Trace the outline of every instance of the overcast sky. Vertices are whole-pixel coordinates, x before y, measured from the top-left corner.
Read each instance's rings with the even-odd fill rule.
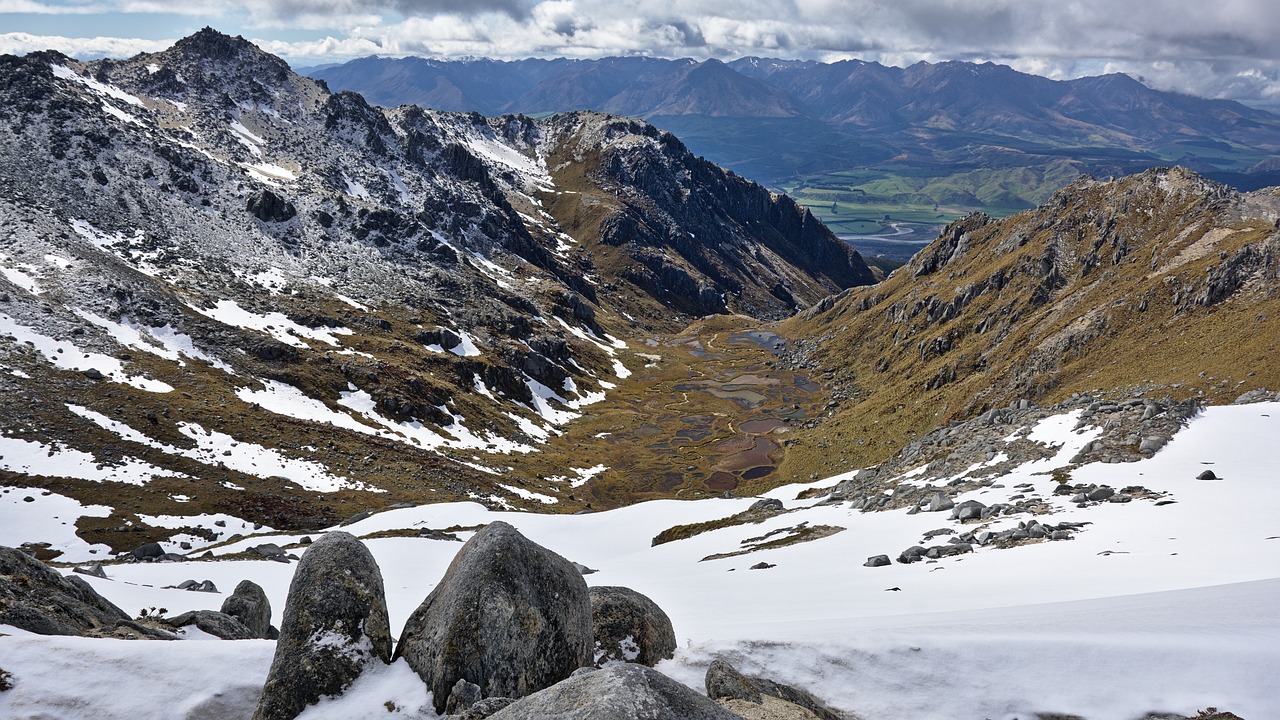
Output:
[[[248,38],[299,67],[370,55],[503,58],[629,55],[731,59],[747,55],[831,61],[852,58],[903,66],[920,61],[968,60],[1002,62],[1023,71],[1061,79],[1123,71],[1157,88],[1205,96],[1280,103],[1280,0],[821,0],[182,0],[0,0],[0,52],[19,54],[49,47],[83,59],[159,50],[206,25]]]

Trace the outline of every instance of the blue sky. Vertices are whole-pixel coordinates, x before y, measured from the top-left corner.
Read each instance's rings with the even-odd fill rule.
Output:
[[[854,58],[901,66],[920,61],[971,60],[1001,63],[1056,79],[1123,71],[1154,87],[1203,96],[1280,103],[1280,3],[1273,0],[1132,0],[722,0],[191,0],[179,3],[156,0],[0,0],[0,52],[21,53],[51,48],[85,59],[159,50],[206,25],[250,39],[298,67],[371,55],[499,58],[628,55],[730,59],[747,55],[826,60]]]

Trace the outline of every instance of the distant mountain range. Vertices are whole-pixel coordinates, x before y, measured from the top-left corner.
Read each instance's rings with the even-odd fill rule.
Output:
[[[369,57],[309,71],[335,90],[354,90],[381,106],[412,104],[444,110],[537,115],[584,109],[641,117],[676,134],[694,151],[736,172],[795,194],[812,206],[849,201],[857,212],[878,204],[952,207],[950,218],[973,208],[1004,214],[1038,204],[1077,175],[1116,176],[1176,163],[1246,191],[1280,183],[1274,156],[1280,152],[1280,116],[1227,100],[1211,100],[1154,90],[1121,73],[1059,82],[990,63],[919,63],[903,69],[854,60],[831,63],[744,58],[732,62],[625,58],[496,61]]]

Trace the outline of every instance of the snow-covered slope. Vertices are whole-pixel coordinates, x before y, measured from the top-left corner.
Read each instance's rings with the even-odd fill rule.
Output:
[[[603,513],[557,516],[492,511],[473,503],[438,504],[382,512],[342,528],[366,539],[385,577],[393,631],[431,589],[461,544],[417,536],[420,530],[471,527],[501,518],[535,541],[599,572],[587,576],[588,584],[629,586],[649,595],[671,615],[681,647],[660,669],[697,688],[710,658],[724,653],[746,669],[806,688],[847,713],[879,719],[1032,718],[1038,713],[1071,713],[1093,720],[1134,720],[1152,712],[1193,713],[1208,706],[1224,707],[1250,720],[1280,716],[1274,680],[1280,668],[1280,528],[1272,511],[1280,502],[1275,437],[1280,437],[1280,401],[1208,408],[1152,458],[1132,463],[1091,463],[1072,469],[1070,483],[1112,488],[1135,496],[1130,502],[1074,502],[1058,489],[1058,471],[1099,432],[1075,412],[1054,415],[1010,432],[1044,446],[1048,458],[1026,462],[987,485],[954,498],[992,505],[1017,495],[1042,499],[1044,511],[979,521],[949,519],[950,513],[902,509],[865,512],[806,490],[837,485],[841,477],[769,492],[786,510],[755,523],[731,524],[653,546],[654,537],[674,526],[723,520],[749,509],[759,498],[651,502]],[[34,718],[54,707],[63,718],[91,717],[78,703],[93,697],[93,718],[204,717],[189,709],[212,703],[244,708],[265,676],[271,644],[258,641],[221,642],[206,651],[187,644],[12,636],[0,638],[0,656],[19,682],[0,698],[5,717]],[[161,588],[188,578],[213,580],[224,592],[246,577],[266,588],[278,620],[293,566],[272,561],[225,560],[107,566],[108,579],[87,578],[99,592],[124,608],[216,609],[223,596]],[[930,561],[864,567],[869,555],[896,555],[930,531],[991,532],[1032,519],[1044,524],[1083,523],[1070,540],[975,545],[973,551]],[[411,714],[426,701],[406,668],[396,666],[363,681],[339,704],[318,707],[305,718],[374,716],[389,699]],[[263,530],[257,535],[212,550],[216,558],[268,540],[287,545],[299,538]],[[758,545],[767,538],[801,537],[801,541],[718,559],[705,559]],[[948,479],[924,471],[908,473],[903,482],[944,487]],[[794,529],[805,524],[844,529],[807,541]],[[65,512],[48,497],[32,506],[33,511]],[[143,682],[154,700],[139,702]],[[94,663],[95,672],[67,672]],[[1197,479],[1208,468],[1218,479]]]

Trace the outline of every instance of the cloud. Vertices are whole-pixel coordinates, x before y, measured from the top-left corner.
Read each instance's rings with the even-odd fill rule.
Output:
[[[91,0],[90,4],[49,0],[0,0],[0,10],[16,13],[64,13],[106,8],[119,12],[161,12],[208,16],[209,25],[231,20],[263,38],[264,47],[287,58],[338,61],[375,52],[388,55],[485,56],[506,59],[534,56],[596,57],[606,55],[719,58],[753,55],[827,60],[851,57],[897,65],[954,59],[994,61],[1061,79],[1112,70],[1143,77],[1152,86],[1214,97],[1279,98],[1280,42],[1280,4],[1272,0],[1215,0],[1210,10],[1199,0],[1147,0],[1140,5],[1117,0],[735,0],[489,0],[194,0],[179,4],[157,0]],[[105,46],[104,38],[76,42]]]
[[[11,32],[0,34],[0,53],[20,55],[41,50],[53,49],[71,57],[84,60],[97,59],[107,57],[119,58],[128,57],[145,52],[157,52],[172,46],[174,40],[157,40],[110,37],[99,37],[79,38]]]

